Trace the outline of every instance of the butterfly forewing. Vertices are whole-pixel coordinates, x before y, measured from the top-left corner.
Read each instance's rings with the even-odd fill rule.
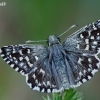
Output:
[[[67,47],[69,51],[81,50],[79,51],[81,52],[82,51],[84,53],[88,52],[87,53],[87,54],[91,53],[94,54],[92,53],[96,54],[100,52],[99,47],[100,49],[100,20],[99,20],[95,22],[94,22],[91,24],[85,26],[71,35],[67,37],[63,43],[63,44],[67,50]]]
[[[24,75],[30,72],[30,71],[34,66],[34,65],[39,59],[39,57],[40,59],[42,55],[43,56],[45,57],[47,53],[46,54],[47,50],[46,47],[45,47],[41,45],[30,45],[24,44],[21,44],[17,45],[5,46],[0,49],[1,56],[7,64],[8,64],[14,69],[19,72],[23,75]]]

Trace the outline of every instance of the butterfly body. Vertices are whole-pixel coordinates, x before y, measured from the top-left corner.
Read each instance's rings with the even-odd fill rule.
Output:
[[[51,46],[47,49],[49,49],[49,53],[51,58],[49,58],[53,60],[52,61],[51,63],[53,63],[49,66],[52,66],[52,70],[54,70],[52,74],[54,75],[55,79],[58,79],[54,81],[59,84],[56,84],[59,89],[62,87],[68,89],[70,86],[75,84],[74,79],[73,79],[69,76],[73,76],[72,73],[73,72],[68,72],[68,69],[70,69],[69,65],[70,66],[67,57],[68,59],[67,53],[66,53],[64,48],[62,44],[61,45],[60,40],[57,36],[53,35],[51,36],[49,36],[49,41],[48,39],[49,43],[49,46]]]
[[[68,83],[68,78],[66,72],[67,71],[65,62],[64,58],[65,60],[65,55],[64,57],[62,50],[61,52],[62,48],[62,45],[60,44],[54,44],[54,46],[53,44],[51,48],[50,46],[50,50],[51,54],[50,52],[52,61],[51,63],[52,69],[54,71],[52,71],[55,77],[55,79],[58,79],[56,80],[55,80],[58,86],[56,87],[63,87],[63,84],[65,88],[66,87],[67,89],[68,86],[66,85],[70,83]]]
[[[79,86],[83,83],[91,79],[96,72],[98,71],[100,64],[100,58],[99,60],[98,55],[100,52],[100,20],[97,21],[85,26],[71,35],[69,36],[61,43],[59,37],[52,35],[49,36],[47,42],[48,43],[48,47],[43,45],[35,44],[22,44],[7,46],[2,47],[0,50],[1,57],[3,58],[5,62],[11,66],[14,70],[20,73],[26,77],[26,82],[33,90],[37,90],[41,92],[49,92],[47,93],[54,92],[59,92],[63,90],[64,89],[74,88]]]

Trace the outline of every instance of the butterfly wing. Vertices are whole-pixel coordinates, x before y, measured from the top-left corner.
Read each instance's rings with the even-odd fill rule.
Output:
[[[70,51],[80,50],[81,51],[87,52],[89,55],[89,53],[96,54],[100,52],[99,47],[100,49],[100,20],[99,20],[95,22],[94,22],[91,24],[85,26],[71,35],[67,37],[63,43],[63,44],[66,48],[67,49]]]
[[[46,57],[48,53],[47,54],[47,49],[46,47],[42,45],[38,45],[24,44],[19,44],[17,45],[5,46],[0,49],[0,52],[1,56],[7,64],[8,64],[14,69],[18,72],[19,72],[23,75],[24,75],[30,72],[30,71],[33,67],[36,62],[37,64],[37,61],[41,58]]]
[[[28,74],[27,74],[26,78],[26,82],[30,87],[31,88],[34,90],[37,90],[41,92],[52,93],[53,92],[57,92],[61,91],[57,86],[57,84],[53,75],[51,68],[52,65],[50,63],[48,58],[46,58],[46,60],[45,58],[43,62],[42,62],[38,65],[36,66],[39,66],[35,68],[37,69],[30,70],[32,71]]]
[[[55,92],[57,91],[56,84],[55,80],[51,72],[50,66],[51,68],[51,66],[49,62],[48,53],[47,47],[46,47],[42,45],[38,45],[24,44],[19,44],[17,45],[5,46],[0,49],[0,52],[1,56],[7,64],[8,64],[16,71],[26,76],[26,82],[33,90],[37,90],[41,92]]]
[[[75,80],[76,82],[75,87],[78,86],[84,82],[88,81],[93,76],[95,72],[97,72],[100,65],[100,61],[97,55],[99,52],[100,54],[100,20],[97,21],[82,28],[76,32],[71,35],[67,38],[65,40],[63,43],[63,47],[64,47],[67,55],[68,52],[70,61],[69,64],[70,62],[70,67],[72,68],[72,72]]]

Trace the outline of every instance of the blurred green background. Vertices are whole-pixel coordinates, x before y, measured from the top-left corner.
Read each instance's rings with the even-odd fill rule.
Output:
[[[0,0],[0,4],[2,2],[6,2],[7,6],[0,6],[0,47],[7,45],[23,43],[27,40],[40,40],[47,39],[47,38],[50,34],[54,34],[58,35],[69,28],[70,26],[74,24],[78,24],[79,26],[71,30],[61,37],[62,40],[67,36],[72,33],[79,29],[87,24],[91,23],[96,20],[100,19],[100,0],[50,0],[6,0],[4,1]],[[25,81],[25,77],[21,76],[20,74],[16,72],[12,69],[0,58],[0,100],[42,100],[42,96],[45,95],[46,97],[46,94],[35,91],[33,91],[26,85]],[[100,100],[100,70],[90,81],[77,88],[78,90],[83,92],[83,100]],[[44,44],[46,43],[42,43],[40,44]]]

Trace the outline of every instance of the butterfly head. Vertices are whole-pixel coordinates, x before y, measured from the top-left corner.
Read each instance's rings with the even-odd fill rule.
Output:
[[[55,44],[59,44],[60,42],[59,36],[58,38],[56,35],[51,35],[48,37],[47,44],[50,46]]]

